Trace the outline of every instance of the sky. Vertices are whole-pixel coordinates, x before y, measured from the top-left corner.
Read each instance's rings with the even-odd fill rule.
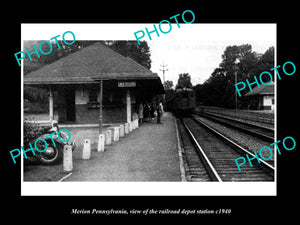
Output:
[[[192,84],[194,85],[205,82],[222,61],[222,55],[227,46],[234,45],[251,44],[252,50],[258,53],[264,53],[269,47],[274,46],[276,49],[276,24],[181,24],[179,29],[175,22],[172,26],[172,30],[167,34],[160,33],[160,38],[154,33],[150,35],[153,40],[145,39],[150,47],[152,64],[151,71],[159,74],[163,83],[163,74],[161,65],[166,63],[168,71],[165,72],[165,80],[172,80],[175,86],[177,83],[179,73],[190,73]],[[168,30],[168,27],[161,29]]]

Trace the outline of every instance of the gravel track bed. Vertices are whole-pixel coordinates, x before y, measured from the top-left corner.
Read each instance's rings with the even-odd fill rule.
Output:
[[[229,138],[236,142],[246,149],[252,152],[256,151],[259,156],[259,151],[262,147],[267,146],[271,148],[273,152],[273,155],[270,160],[266,162],[274,166],[274,146],[270,146],[271,143],[261,140],[258,138],[250,136],[252,135],[245,134],[239,131],[237,131],[231,128],[226,127],[210,120],[200,116],[194,116],[194,118],[202,121],[217,130],[224,135]],[[262,150],[262,156],[265,158],[269,158],[270,154],[270,152],[266,150]]]
[[[178,128],[180,135],[180,139],[183,146],[183,151],[182,153],[185,166],[185,170],[187,181],[196,182],[207,181],[211,181],[211,179],[208,174],[197,154],[187,134],[185,129],[182,124],[180,120],[177,120]]]

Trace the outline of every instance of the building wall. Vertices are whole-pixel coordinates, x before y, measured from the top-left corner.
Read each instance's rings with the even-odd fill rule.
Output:
[[[127,122],[126,99],[126,92],[118,93],[116,97],[114,92],[110,92],[106,90],[105,96],[103,92],[103,123],[123,123]],[[75,99],[76,123],[80,124],[93,123],[99,123],[99,104],[90,105],[89,100],[89,87],[77,87],[75,91]],[[132,108],[134,108],[135,98],[131,93],[131,102]],[[97,95],[97,100],[99,103],[99,92]]]
[[[274,95],[262,95],[264,96],[259,96],[258,103],[258,109],[261,110],[274,110]]]
[[[76,113],[76,123],[80,124],[93,123],[98,123],[99,121],[99,108],[89,108],[87,104],[84,105],[82,104],[78,105],[75,105]],[[119,106],[103,106],[103,123],[125,123],[126,121],[126,107],[125,105],[121,105]]]
[[[274,99],[274,95],[264,95],[263,98],[263,109],[268,110],[274,110],[274,103],[273,105]]]
[[[85,105],[87,104],[89,100],[88,95],[89,97],[89,93],[87,88],[79,87],[77,89],[76,87],[75,94],[75,104],[78,105]]]
[[[251,96],[250,102],[249,105],[249,109],[256,110],[274,110],[275,108],[274,95],[257,95],[255,96]]]

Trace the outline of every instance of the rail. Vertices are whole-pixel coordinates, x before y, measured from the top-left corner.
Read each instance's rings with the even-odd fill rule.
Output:
[[[226,116],[238,119],[246,120],[254,122],[258,122],[270,125],[274,125],[274,113],[265,113],[256,111],[240,110],[237,111],[229,109],[212,107],[202,106],[200,107],[199,107],[197,111],[202,112],[207,112],[214,113],[220,115]]]
[[[247,154],[253,158],[255,155],[251,152],[247,150],[238,144],[234,142],[216,130],[203,122],[195,119],[193,120],[197,122],[197,123],[203,126],[213,133],[225,142],[232,146],[237,151],[243,156],[247,156],[245,155]],[[264,160],[260,159],[261,164],[259,164],[256,162],[254,162],[255,164],[263,169],[267,172],[272,175],[274,175],[275,168]]]
[[[270,142],[274,142],[274,129],[254,124],[243,121],[237,120],[219,115],[208,113],[195,112],[195,114],[207,118],[216,122],[243,132],[259,138],[266,141]]]
[[[213,181],[217,181],[222,182],[222,180],[214,167],[210,161],[200,145],[191,131],[185,123],[184,123],[182,119],[181,121],[185,128],[188,134],[191,139],[191,140],[197,151],[197,153],[204,165],[209,175]]]
[[[181,119],[182,124],[185,129],[188,136],[192,143],[195,148],[196,152],[209,176],[212,181],[216,181],[220,182],[225,181],[259,181],[257,180],[265,181],[274,179],[274,174],[275,168],[263,160],[260,160],[260,163],[253,161],[254,167],[249,168],[249,176],[248,172],[240,173],[238,171],[234,172],[235,170],[234,158],[238,155],[246,156],[247,153],[249,157],[255,157],[255,155],[251,152],[229,139],[216,130],[204,123],[195,119]],[[201,131],[201,129],[204,129],[210,133],[211,137],[218,139],[228,147],[219,147],[222,145],[211,146],[211,142],[203,143],[205,148],[201,147],[197,139],[200,138],[192,131]],[[199,127],[203,127],[199,130],[197,128],[197,123]],[[191,127],[189,127],[194,123],[196,124]],[[206,149],[209,145],[210,149]]]

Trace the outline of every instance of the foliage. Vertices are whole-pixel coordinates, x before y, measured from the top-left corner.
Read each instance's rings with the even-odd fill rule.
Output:
[[[180,74],[179,75],[179,76],[177,84],[175,89],[178,88],[184,88],[182,87],[192,88],[193,86],[191,82],[191,76],[187,73],[182,73]]]
[[[146,41],[141,41],[139,46],[136,41],[110,41],[110,46],[113,50],[126,57],[128,56],[140,64],[148,69],[150,69],[151,68],[150,49]]]
[[[34,102],[47,103],[48,99],[48,95],[49,95],[48,91],[45,89],[27,86],[25,86],[24,91],[24,99],[26,99],[32,102]]]
[[[173,85],[173,81],[168,80],[166,81],[165,81],[163,85],[166,91],[167,90],[173,89],[174,83]]]
[[[174,97],[174,92],[175,92],[173,88],[174,84],[173,86],[173,81],[168,80],[164,82],[165,93],[164,102],[164,107],[166,111],[168,111],[172,110],[172,101]]]
[[[254,81],[254,75],[258,77],[261,72],[269,70],[274,67],[274,47],[270,47],[264,54],[259,54],[253,51],[252,50],[252,46],[248,44],[237,46],[228,46],[222,56],[222,61],[217,69],[215,69],[209,78],[203,85],[197,85],[195,88],[197,101],[207,105],[229,108],[235,108],[235,83],[244,81],[248,79],[250,83]],[[238,108],[246,108],[249,100],[248,98],[242,98],[238,97]],[[264,77],[262,81],[266,82],[268,81],[268,77]],[[242,96],[248,91],[246,89],[241,92]],[[237,79],[235,82],[235,75]]]
[[[24,144],[23,146],[26,151],[29,147],[29,144],[30,142],[34,149],[33,143],[34,145],[34,140],[38,138],[40,136],[48,131],[51,127],[51,126],[42,127],[37,124],[29,122],[31,120],[27,118],[25,118],[24,121],[23,126],[24,124]]]

